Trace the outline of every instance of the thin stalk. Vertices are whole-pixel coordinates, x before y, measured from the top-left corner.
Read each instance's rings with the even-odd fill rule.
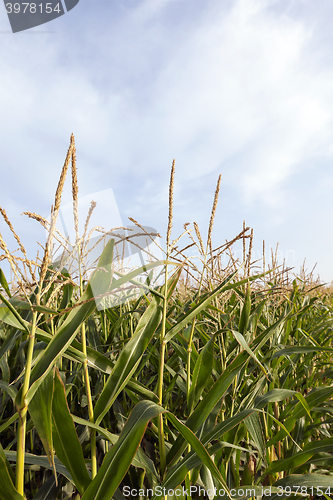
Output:
[[[29,388],[32,364],[33,351],[34,347],[37,317],[37,310],[33,314],[28,346],[26,366],[20,407],[19,411],[19,415],[17,437],[17,449],[16,472],[16,488],[21,495],[24,496],[24,470],[25,450],[26,428],[27,406],[25,398]]]
[[[237,384],[237,374],[236,376],[232,383],[233,390],[232,395],[231,407],[230,412],[230,416],[231,418],[234,414],[234,410],[236,394]]]
[[[94,423],[94,413],[91,392],[90,382],[89,375],[87,354],[86,333],[85,322],[81,326],[81,330],[82,350],[85,357],[85,360],[83,364],[84,375],[86,390],[87,402],[89,418],[90,422]],[[91,429],[91,465],[92,479],[96,476],[97,472],[96,440],[96,431],[93,429]],[[81,266],[80,249],[79,245],[79,264],[80,286],[80,295],[83,296],[83,283]]]
[[[278,404],[275,400],[274,405],[274,411],[275,417],[278,421],[279,419],[279,409]],[[281,459],[281,441],[278,441],[278,459]],[[279,432],[280,428],[278,425],[278,430]]]
[[[165,284],[164,289],[163,310],[162,323],[160,337],[160,353],[158,379],[158,396],[160,405],[163,405],[163,381],[165,358],[166,343],[164,339],[166,330],[167,303],[168,299],[167,295],[168,293],[168,265],[165,263]],[[170,254],[170,241],[173,218],[173,198],[174,184],[175,160],[173,160],[171,171],[169,187],[169,206],[168,223],[166,239],[166,244],[167,248],[166,255],[166,260],[168,261]],[[160,473],[162,479],[166,468],[166,454],[164,432],[164,423],[162,414],[160,414],[158,418],[159,449],[160,455]]]
[[[162,324],[160,336],[160,358],[159,362],[158,385],[158,394],[159,402],[162,407],[163,404],[163,379],[165,359],[165,355],[166,343],[164,339],[165,335],[166,327],[167,303],[167,291],[168,271],[168,267],[169,266],[165,265],[165,283],[164,294],[163,309]],[[164,427],[163,416],[161,413],[158,418],[159,445],[160,457],[160,467],[161,477],[163,477],[165,472],[166,464],[166,455],[164,435]],[[169,257],[167,250],[167,261]]]
[[[76,236],[76,242],[78,254],[80,289],[80,295],[82,298],[83,292],[82,256],[79,234],[78,194],[77,172],[76,161],[76,150],[74,144],[71,157],[72,185],[73,211],[74,219],[74,224]],[[83,366],[87,400],[89,418],[90,422],[94,423],[94,415],[90,384],[88,367],[85,323],[83,322],[81,326],[82,348],[85,359]],[[93,428],[91,431],[91,465],[92,478],[93,480],[97,473],[96,440],[96,432]]]

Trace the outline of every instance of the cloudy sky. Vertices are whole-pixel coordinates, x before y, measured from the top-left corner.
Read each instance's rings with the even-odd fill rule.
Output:
[[[263,238],[268,248],[279,242],[280,258],[298,270],[305,258],[308,271],[314,266],[324,282],[333,280],[333,201],[333,4],[330,0],[130,0],[81,0],[75,8],[61,18],[24,32],[12,34],[4,6],[0,8],[0,128],[1,206],[5,209],[29,250],[34,251],[34,241],[43,237],[36,222],[27,220],[21,213],[28,210],[48,216],[71,133],[75,133],[80,196],[85,197],[111,188],[123,223],[130,216],[164,234],[167,222],[168,183],[173,157],[176,161],[174,238],[182,229],[183,223],[196,221],[206,235],[217,177],[222,174],[221,190],[213,237],[214,247],[241,232],[243,220],[254,229],[254,256],[259,258]],[[119,218],[115,209],[108,217],[103,216],[103,223],[117,224]],[[64,196],[64,203],[71,201],[69,183]],[[4,223],[0,221],[0,231],[7,236]]]

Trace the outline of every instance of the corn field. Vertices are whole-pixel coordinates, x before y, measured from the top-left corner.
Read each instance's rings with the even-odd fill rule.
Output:
[[[21,254],[10,252],[0,232],[1,259],[11,267],[11,279],[0,270],[0,500],[58,500],[190,499],[239,499],[333,498],[333,372],[332,365],[333,305],[331,292],[310,278],[294,277],[274,260],[258,269],[251,260],[253,233],[246,227],[232,240],[216,249],[212,249],[212,233],[221,180],[217,183],[207,240],[203,241],[198,226],[185,224],[183,236],[190,240],[184,248],[179,247],[182,238],[171,239],[175,169],[173,162],[169,192],[169,217],[164,258],[125,273],[116,272],[114,264],[119,257],[117,232],[105,231],[103,249],[93,272],[87,273],[83,265],[87,248],[89,213],[83,237],[78,234],[78,196],[75,143],[72,135],[49,221],[33,213],[26,213],[49,231],[42,259],[30,261],[3,208],[0,213],[16,240]],[[72,174],[73,213],[77,239],[70,256],[78,263],[74,273],[63,259],[55,266],[52,256],[55,241],[62,241],[55,227],[66,176],[71,163]],[[130,297],[111,307],[107,299],[120,291]],[[151,276],[158,268],[164,281],[158,286],[151,286]],[[236,260],[232,249],[237,244],[243,245],[243,261]],[[131,219],[144,236],[152,238],[139,223]],[[188,255],[193,249],[197,252],[199,265]],[[133,286],[142,289],[136,297],[129,294]],[[227,264],[222,264],[222,255],[228,255]],[[138,277],[144,274],[146,282],[139,282]]]

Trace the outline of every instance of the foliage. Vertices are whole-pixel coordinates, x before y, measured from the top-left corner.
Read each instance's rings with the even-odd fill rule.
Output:
[[[188,259],[168,246],[167,259],[158,264],[166,270],[167,282],[154,290],[147,281],[144,295],[109,308],[98,308],[98,301],[94,299],[92,280],[98,280],[102,294],[111,293],[120,284],[112,270],[114,240],[109,240],[92,277],[78,281],[64,268],[57,270],[48,263],[45,278],[22,288],[7,283],[4,273],[0,271],[1,294],[0,319],[0,434],[0,499],[64,499],[100,500],[123,499],[130,488],[143,498],[164,498],[168,489],[181,491],[177,498],[200,498],[196,485],[215,499],[212,489],[223,490],[226,498],[251,498],[270,488],[272,498],[288,498],[291,490],[313,498],[319,486],[328,499],[333,489],[332,351],[333,311],[331,295],[298,280],[285,284],[274,268],[257,276],[251,273],[251,255],[244,256],[244,267],[232,271],[233,261],[222,272],[212,254],[199,243],[203,264],[196,281]],[[18,444],[20,421],[26,413],[25,452],[21,457]],[[17,462],[22,459],[24,492],[20,491]],[[122,283],[133,282],[135,275],[122,277]],[[162,379],[162,398],[159,392],[159,375]],[[32,348],[31,364],[28,358],[30,344]],[[165,454],[165,465],[160,454]]]

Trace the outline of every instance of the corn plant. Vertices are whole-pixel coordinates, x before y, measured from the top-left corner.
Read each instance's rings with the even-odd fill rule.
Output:
[[[292,494],[314,498],[321,495],[330,498],[333,492],[332,347],[333,318],[332,295],[312,280],[290,279],[290,271],[277,269],[275,260],[267,271],[253,273],[251,266],[252,234],[245,226],[236,238],[216,249],[212,248],[212,232],[220,180],[215,195],[206,248],[203,244],[198,225],[194,224],[194,233],[185,225],[183,236],[190,238],[190,244],[179,250],[178,239],[171,241],[173,190],[175,167],[173,162],[169,198],[169,219],[165,258],[124,274],[117,272],[114,267],[117,239],[110,234],[93,272],[87,277],[83,271],[85,240],[77,234],[75,250],[79,264],[78,279],[64,265],[52,264],[53,239],[58,237],[56,222],[67,170],[71,161],[75,225],[77,229],[77,190],[75,142],[72,136],[56,195],[50,223],[35,214],[27,213],[49,230],[43,260],[34,262],[30,261],[4,210],[1,215],[14,234],[23,255],[20,260],[10,251],[0,233],[1,259],[6,259],[11,266],[13,278],[11,283],[0,269],[0,405],[0,499],[70,500],[105,500],[131,498],[226,498],[235,499],[260,497],[287,498]],[[105,300],[126,284],[138,286],[137,277],[147,272],[142,294],[112,306]],[[164,280],[163,285],[154,288],[150,285],[149,272],[160,267]],[[232,255],[232,245],[244,242],[243,263],[237,262]],[[186,252],[193,247],[198,249],[201,265],[196,265]],[[222,267],[220,253],[229,251],[229,263]]]

